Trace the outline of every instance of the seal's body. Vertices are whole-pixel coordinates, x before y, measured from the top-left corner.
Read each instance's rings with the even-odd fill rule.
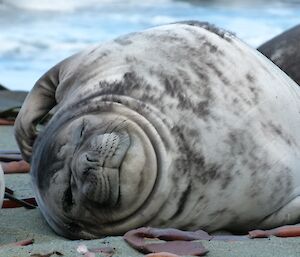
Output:
[[[300,134],[298,130],[300,123],[299,87],[271,62],[227,32],[204,23],[188,22],[167,25],[124,36],[113,41],[84,51],[65,60],[53,68],[38,81],[22,107],[15,126],[17,139],[25,159],[31,160],[33,181],[39,206],[48,222],[57,233],[72,238],[91,238],[107,235],[117,235],[136,227],[145,225],[214,231],[224,229],[243,232],[253,228],[266,228],[299,222],[300,195]],[[48,111],[52,116],[36,139],[36,125],[43,122]]]
[[[285,72],[300,86],[300,43],[299,45],[300,39],[300,24],[294,27],[271,39],[259,47],[258,50],[271,60]]]

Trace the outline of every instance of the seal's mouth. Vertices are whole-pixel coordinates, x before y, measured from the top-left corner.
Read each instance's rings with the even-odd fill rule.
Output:
[[[124,131],[120,132],[115,132],[100,134],[94,134],[85,140],[84,144],[80,147],[75,155],[73,169],[76,174],[78,184],[83,196],[89,200],[102,205],[112,207],[118,204],[120,193],[120,171],[122,163],[130,145],[130,138],[128,133]]]

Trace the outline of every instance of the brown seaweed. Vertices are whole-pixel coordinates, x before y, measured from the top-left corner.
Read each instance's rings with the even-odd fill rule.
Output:
[[[0,125],[14,125],[14,122],[16,121],[13,120],[0,118]]]
[[[204,256],[208,251],[203,246],[200,242],[190,242],[193,240],[197,240],[201,239],[208,240],[212,238],[206,232],[199,230],[200,231],[190,232],[182,231],[175,229],[158,229],[147,227],[143,227],[138,229],[127,232],[123,237],[125,241],[135,249],[145,254],[150,253],[167,252],[179,255],[183,255]],[[145,238],[155,238],[167,241],[162,243],[146,243]]]
[[[24,207],[28,209],[32,209],[36,208],[37,204],[35,198],[29,198],[19,199],[14,196],[13,195],[6,192],[5,193],[4,197],[8,199],[4,199],[2,206],[2,208],[11,208]]]
[[[269,230],[254,230],[249,232],[249,237],[253,239],[254,238],[267,238],[271,236],[282,237],[300,237],[300,225],[292,225],[290,226],[284,226]]]
[[[153,253],[145,255],[145,257],[181,257],[178,255],[166,252],[160,252],[158,253]]]
[[[17,247],[30,245],[34,243],[34,239],[27,239],[25,240],[24,240],[16,242],[3,245],[0,245],[0,248],[5,247]]]
[[[5,174],[20,173],[28,173],[30,170],[30,165],[25,161],[23,160],[19,160],[21,161],[2,162],[0,163],[2,167],[3,171]],[[0,157],[1,159],[1,155]]]

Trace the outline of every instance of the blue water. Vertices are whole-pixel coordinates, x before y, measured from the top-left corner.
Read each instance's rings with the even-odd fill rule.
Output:
[[[300,1],[258,0],[247,1],[219,0],[196,1],[164,0],[129,0],[125,1],[99,0],[1,0],[0,5],[0,83],[11,89],[30,90],[38,78],[52,66],[64,58],[90,45],[106,41],[122,34],[170,22],[194,19],[204,21],[208,21],[233,32],[251,46],[256,47],[267,40],[287,29],[300,23]]]

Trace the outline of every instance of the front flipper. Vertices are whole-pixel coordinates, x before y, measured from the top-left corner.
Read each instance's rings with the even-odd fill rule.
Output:
[[[16,119],[15,124],[15,137],[18,144],[20,148],[23,158],[28,162],[30,162],[32,153],[32,147],[36,138],[38,133],[36,127],[39,123],[49,112],[56,104],[55,94],[57,86],[59,83],[59,72],[61,65],[61,63],[51,69],[37,81],[33,88],[26,98],[22,107]]]

